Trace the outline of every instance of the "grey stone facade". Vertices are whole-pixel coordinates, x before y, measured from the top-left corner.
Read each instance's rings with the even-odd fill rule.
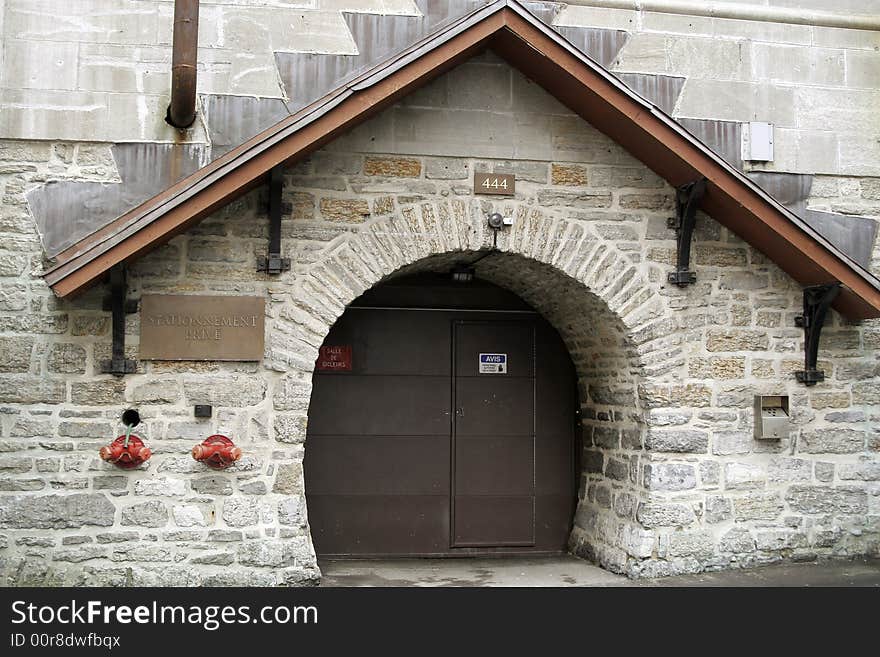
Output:
[[[572,552],[634,577],[748,566],[783,560],[880,553],[880,327],[876,322],[848,323],[835,314],[824,332],[819,358],[828,380],[810,389],[797,384],[792,372],[803,367],[800,287],[775,265],[706,215],[700,215],[694,250],[698,284],[681,290],[665,283],[675,255],[674,232],[665,227],[674,192],[662,179],[491,54],[460,67],[286,172],[282,245],[294,269],[273,279],[255,270],[267,247],[266,190],[250,193],[131,266],[131,297],[147,293],[258,294],[267,298],[266,352],[261,363],[139,362],[137,373],[119,379],[98,373],[98,362],[110,354],[110,319],[98,287],[69,302],[56,299],[39,277],[44,265],[41,245],[23,194],[44,180],[112,175],[107,145],[13,140],[0,144],[0,228],[3,238],[0,278],[0,564],[4,584],[149,585],[295,585],[316,583],[320,577],[309,533],[302,468],[313,363],[325,335],[350,301],[387,276],[417,270],[440,270],[493,243],[484,216],[494,210],[517,219],[499,238],[498,253],[479,262],[477,275],[515,291],[544,315],[564,338],[579,375],[583,424],[583,471],[570,545]],[[127,473],[99,460],[97,450],[121,432],[120,412],[136,406],[145,422],[136,431],[155,452],[148,464]],[[791,402],[792,436],[779,442],[753,440],[752,395],[788,394]],[[216,432],[229,434],[245,451],[242,461],[220,474],[190,458],[191,445]],[[471,179],[474,170],[516,173],[517,196],[506,201],[473,195]],[[867,178],[845,198],[854,207],[874,207]],[[127,323],[128,357],[137,358],[138,316]],[[212,419],[196,420],[191,411],[198,402],[215,406]]]

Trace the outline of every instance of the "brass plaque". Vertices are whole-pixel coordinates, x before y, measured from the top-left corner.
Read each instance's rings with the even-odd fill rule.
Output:
[[[261,297],[239,296],[143,295],[140,306],[140,358],[144,360],[176,360],[259,361],[264,357],[265,298]]]
[[[475,172],[474,177],[474,194],[481,194],[506,195],[515,195],[515,176],[510,174],[505,174],[483,173]]]

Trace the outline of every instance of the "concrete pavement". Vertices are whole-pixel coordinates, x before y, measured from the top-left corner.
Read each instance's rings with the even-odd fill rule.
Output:
[[[617,586],[634,587],[670,586],[693,587],[817,587],[825,586],[880,587],[880,560],[849,560],[775,565],[751,569],[698,574],[657,579],[632,580],[616,575],[570,555],[551,557],[416,559],[339,560],[320,560],[320,566],[324,575],[321,585],[327,587],[413,586],[426,587],[612,587]]]

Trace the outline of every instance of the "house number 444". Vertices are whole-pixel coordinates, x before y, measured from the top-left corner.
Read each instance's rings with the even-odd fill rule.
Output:
[[[502,189],[507,190],[508,186],[508,181],[505,179],[500,179],[496,177],[491,179],[487,178],[483,181],[482,186],[487,189],[491,188],[494,189]]]
[[[514,175],[500,174],[475,173],[474,184],[474,193],[479,194],[513,195],[515,192],[515,180]]]

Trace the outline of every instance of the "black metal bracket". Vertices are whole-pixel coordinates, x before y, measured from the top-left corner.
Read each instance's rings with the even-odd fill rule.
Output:
[[[289,258],[282,257],[281,250],[281,227],[283,176],[284,170],[283,166],[279,165],[271,169],[269,185],[269,205],[268,209],[269,223],[269,244],[267,257],[258,258],[257,270],[263,272],[274,275],[290,270],[291,262]]]
[[[676,271],[668,273],[668,282],[681,287],[696,283],[696,273],[690,270],[690,256],[693,233],[696,221],[696,214],[706,190],[706,179],[702,178],[696,181],[677,187],[675,200],[676,216],[668,219],[667,223],[668,227],[677,230],[677,256]]]
[[[796,326],[804,328],[805,338],[805,370],[795,372],[796,379],[807,386],[812,386],[825,379],[824,371],[817,369],[818,351],[821,332],[828,310],[840,291],[840,283],[836,283],[811,286],[803,289],[803,314],[795,318]]]
[[[137,300],[127,300],[127,290],[126,271],[124,265],[118,265],[110,271],[110,295],[104,299],[103,308],[112,312],[112,354],[111,359],[102,363],[101,372],[119,376],[136,371],[137,365],[136,361],[125,358],[125,315],[137,312],[138,304]]]

